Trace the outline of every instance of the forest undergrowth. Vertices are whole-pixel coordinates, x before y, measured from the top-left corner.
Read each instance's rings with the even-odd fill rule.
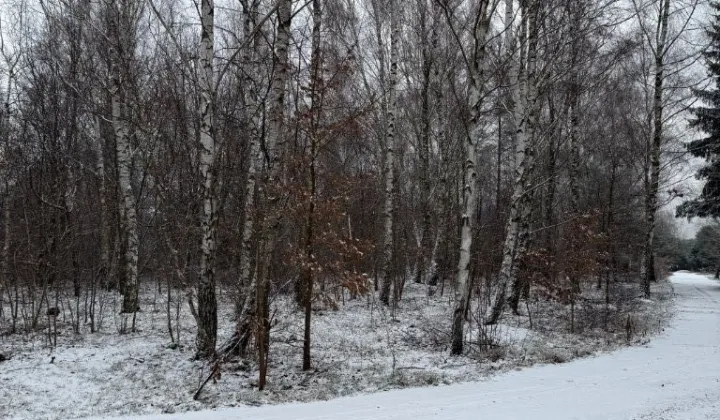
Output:
[[[104,309],[96,320],[97,331],[93,334],[82,318],[76,334],[76,305],[67,305],[57,317],[57,345],[51,347],[47,316],[41,317],[35,330],[30,328],[31,317],[20,321],[15,334],[9,334],[9,307],[6,299],[0,325],[0,352],[10,359],[0,363],[0,418],[64,419],[94,415],[131,415],[195,410],[209,408],[319,400],[404,387],[431,386],[479,380],[494,374],[542,363],[559,363],[628,345],[642,345],[665,327],[672,315],[672,284],[664,281],[653,285],[653,300],[643,299],[640,284],[619,282],[612,286],[612,306],[604,303],[605,291],[592,284],[584,284],[582,296],[573,307],[546,299],[534,287],[519,316],[506,315],[498,325],[483,326],[483,305],[475,298],[468,313],[465,355],[449,355],[452,293],[440,295],[440,291],[422,284],[408,284],[397,308],[386,308],[371,295],[354,299],[342,295],[335,305],[316,305],[313,324],[314,362],[312,371],[301,370],[303,314],[292,305],[291,297],[281,295],[273,302],[271,346],[267,389],[257,391],[257,361],[238,358],[219,366],[218,374],[205,388],[196,402],[192,397],[212,365],[195,359],[195,323],[184,299],[178,317],[176,292],[171,293],[170,315],[175,329],[179,320],[180,328],[171,341],[168,331],[168,290],[147,281],[141,291],[141,311],[136,314],[137,333],[119,334],[121,297],[112,293],[101,294]],[[233,333],[233,301],[230,293],[220,294],[220,341],[227,339]]]

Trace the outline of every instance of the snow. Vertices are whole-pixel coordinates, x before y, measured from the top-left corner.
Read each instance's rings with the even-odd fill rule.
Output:
[[[21,321],[19,334],[0,335],[0,352],[12,358],[0,364],[0,419],[56,420],[92,416],[133,416],[323,400],[409,387],[445,385],[482,380],[497,374],[542,363],[558,363],[627,345],[625,314],[631,314],[636,333],[629,344],[639,345],[664,326],[672,303],[669,282],[654,284],[653,301],[641,300],[638,283],[618,283],[611,288],[613,304],[606,329],[604,293],[588,282],[582,295],[587,299],[575,306],[575,334],[569,333],[570,306],[547,300],[534,291],[523,310],[528,316],[507,316],[499,326],[482,326],[483,313],[475,298],[467,327],[467,351],[463,357],[450,357],[448,349],[452,299],[437,293],[429,297],[427,286],[408,283],[399,308],[393,312],[375,302],[373,295],[353,300],[336,296],[337,309],[319,307],[313,317],[313,371],[306,373],[300,368],[304,317],[288,297],[280,295],[273,303],[274,318],[268,386],[262,393],[257,390],[257,365],[251,360],[222,364],[222,378],[204,388],[199,402],[190,398],[208,372],[205,363],[193,360],[195,324],[186,306],[181,313],[181,346],[171,346],[167,332],[166,293],[148,278],[141,289],[141,311],[137,315],[138,333],[118,335],[120,296],[113,292],[103,293],[103,326],[100,332],[90,333],[88,324],[80,322],[80,334],[74,334],[71,326],[73,302],[72,291],[62,301],[69,303],[59,318],[58,347],[53,350],[48,349],[45,325],[33,330]],[[232,333],[233,298],[219,287],[220,342]],[[7,331],[8,319],[0,317],[0,331]]]
[[[655,419],[720,419],[720,284],[704,276],[687,273],[676,273],[671,278],[677,297],[678,313],[671,327],[660,337],[645,345],[562,364],[540,366],[495,376],[486,381],[438,387],[404,389],[320,402],[210,410],[188,413],[124,418],[143,420],[229,420],[241,419],[268,420],[374,420],[414,420],[437,419],[474,420],[480,417],[494,420],[515,419],[595,419],[599,420],[630,419],[644,420]]]

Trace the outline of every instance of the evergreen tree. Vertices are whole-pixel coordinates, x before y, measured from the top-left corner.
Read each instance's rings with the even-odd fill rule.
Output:
[[[720,250],[718,247],[720,244],[720,226],[716,224],[713,225],[703,226],[697,234],[692,248],[690,252],[694,269],[699,270],[716,270],[716,278],[718,275],[717,271],[720,269]]]
[[[696,118],[691,121],[691,126],[698,128],[709,135],[705,138],[690,142],[687,146],[690,153],[694,156],[704,158],[708,163],[697,171],[696,178],[706,180],[701,194],[698,198],[684,202],[677,209],[677,216],[698,217],[720,217],[720,2],[714,0],[711,5],[714,10],[714,22],[707,32],[711,42],[708,49],[703,53],[709,70],[709,74],[713,81],[713,87],[706,90],[696,90],[695,95],[708,105],[692,109]]]

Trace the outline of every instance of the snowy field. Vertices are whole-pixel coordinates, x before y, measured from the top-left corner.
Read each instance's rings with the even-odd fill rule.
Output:
[[[578,419],[593,420],[697,420],[720,419],[720,283],[704,276],[686,273],[675,273],[671,279],[676,291],[678,313],[669,329],[660,337],[645,345],[558,365],[547,365],[499,375],[482,382],[460,384],[437,388],[414,388],[306,404],[295,404],[254,408],[250,407],[170,415],[147,416],[141,420],[229,420],[242,419],[265,420],[375,420],[421,420],[438,419],[471,420],[482,418],[497,420],[529,419],[538,420]]]
[[[167,418],[190,419],[251,418],[255,419],[326,418],[369,419],[399,401],[408,411],[408,419],[434,413],[445,419],[444,410],[457,410],[468,404],[493,404],[494,398],[476,398],[494,388],[490,383],[511,381],[519,374],[530,382],[523,400],[556,398],[577,387],[572,381],[583,379],[569,375],[562,387],[544,388],[543,381],[561,377],[569,367],[545,367],[497,377],[493,375],[536,364],[553,364],[630,344],[642,345],[669,320],[671,287],[666,283],[656,286],[657,301],[628,298],[620,309],[632,312],[632,336],[628,337],[626,318],[609,319],[607,333],[604,327],[604,307],[600,292],[589,286],[586,301],[576,307],[575,328],[581,334],[569,334],[568,307],[535,298],[524,309],[531,317],[511,317],[489,330],[481,330],[478,314],[472,314],[468,335],[469,349],[464,357],[448,356],[450,307],[448,295],[428,297],[425,286],[411,284],[394,315],[370,298],[348,301],[337,310],[316,311],[313,323],[313,371],[305,374],[300,368],[302,342],[302,314],[278,309],[293,307],[289,302],[277,302],[267,391],[256,391],[257,372],[254,362],[224,364],[220,381],[207,385],[200,401],[192,401],[192,395],[207,372],[204,363],[193,360],[194,323],[187,310],[181,312],[182,340],[180,347],[171,346],[167,332],[164,293],[157,292],[154,286],[143,291],[143,312],[138,314],[139,333],[118,335],[114,315],[106,315],[103,332],[73,334],[71,326],[62,326],[57,349],[50,351],[44,331],[0,337],[0,353],[11,355],[11,360],[0,363],[0,419],[63,419],[93,416],[130,416],[215,409],[221,410]],[[221,411],[236,407],[318,400],[418,386],[429,387],[424,390],[383,392],[371,397],[338,400],[327,405],[293,405],[289,412],[285,406]],[[232,305],[227,297],[221,299],[221,341],[230,334]],[[695,276],[686,275],[673,278],[683,289],[683,299],[698,298],[686,290],[683,282],[699,281]],[[489,382],[437,388],[433,386],[481,380],[496,377]],[[618,284],[615,293],[636,294],[637,288],[625,290]],[[113,308],[116,297],[108,296],[107,308]],[[612,360],[608,355],[584,363]],[[596,367],[601,374],[607,366],[601,364]],[[650,350],[639,348],[632,350],[644,354]],[[314,409],[329,412],[324,418]],[[492,393],[505,394],[502,387]],[[603,385],[599,376],[593,383]],[[569,395],[568,401],[581,402]],[[426,404],[436,400],[432,409]]]

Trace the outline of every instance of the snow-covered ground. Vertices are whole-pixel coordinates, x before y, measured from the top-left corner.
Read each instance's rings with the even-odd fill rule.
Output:
[[[556,420],[560,419],[639,420],[720,419],[720,283],[704,276],[687,273],[676,273],[671,277],[677,296],[678,315],[665,334],[645,345],[562,364],[541,366],[496,376],[486,381],[439,387],[407,389],[313,403],[239,408],[169,415],[127,418],[149,420],[231,420],[242,419],[265,420],[374,420],[413,420],[436,419],[471,420],[482,418],[498,420],[511,419]]]
[[[119,336],[116,328],[118,295],[105,294],[104,326],[100,332],[90,333],[86,324],[80,323],[80,333],[75,335],[70,325],[72,304],[65,307],[56,350],[49,350],[44,329],[22,329],[25,333],[0,336],[0,352],[12,358],[0,364],[0,419],[56,420],[92,416],[130,416],[259,405],[315,401],[409,387],[443,385],[482,380],[494,375],[537,364],[565,362],[580,356],[615,349],[628,343],[639,345],[663,326],[669,315],[671,288],[664,282],[654,286],[654,301],[639,299],[638,284],[618,283],[611,288],[613,303],[607,312],[602,291],[588,283],[575,310],[574,334],[569,332],[570,306],[547,300],[534,291],[523,310],[532,316],[506,317],[498,327],[483,327],[476,299],[468,323],[466,355],[450,358],[448,348],[452,302],[448,296],[428,295],[426,285],[408,284],[398,310],[393,314],[369,296],[361,299],[338,301],[339,310],[319,309],[313,317],[313,371],[305,374],[300,367],[304,316],[282,295],[273,304],[274,320],[268,386],[264,392],[257,391],[257,367],[252,360],[223,364],[221,380],[205,387],[200,402],[190,398],[207,372],[205,363],[193,360],[194,322],[186,307],[180,314],[182,334],[181,346],[169,346],[165,295],[149,280],[142,290],[142,312],[137,313],[139,332]],[[220,294],[220,340],[232,333],[232,296]],[[629,341],[626,332],[626,319],[631,319],[634,332]],[[442,388],[433,387],[429,394],[443,393]],[[0,317],[0,333],[8,323]]]

